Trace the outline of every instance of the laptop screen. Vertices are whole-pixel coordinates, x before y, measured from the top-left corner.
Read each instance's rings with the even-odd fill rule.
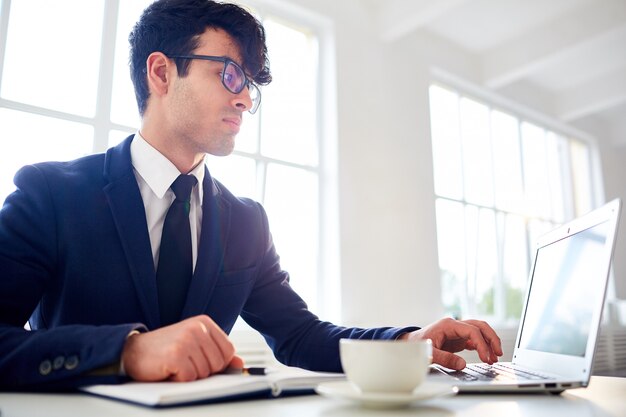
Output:
[[[584,357],[593,314],[598,304],[597,299],[603,297],[604,285],[599,285],[597,280],[605,278],[599,275],[606,272],[605,257],[605,243],[610,230],[610,222],[606,221],[537,249],[533,275],[518,347],[538,351]]]

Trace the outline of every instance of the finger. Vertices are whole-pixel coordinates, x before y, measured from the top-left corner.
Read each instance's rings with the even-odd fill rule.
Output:
[[[493,328],[483,321],[473,320],[467,320],[468,323],[473,325],[479,328],[484,338],[487,342],[491,351],[495,355],[492,355],[494,360],[497,361],[497,356],[502,356],[503,354],[501,340]]]
[[[229,364],[229,368],[230,367],[238,369],[243,369],[244,367],[244,360],[240,357],[238,355],[234,355]]]
[[[179,330],[177,347],[171,351],[168,357],[170,376],[170,380],[179,382],[186,381],[192,381],[207,376],[210,370],[199,343],[199,336],[204,334],[199,326],[193,322],[189,322]]]
[[[498,336],[494,329],[490,326],[486,322],[477,320],[467,320],[466,322],[479,328],[484,338],[489,344],[490,346],[497,355],[501,356],[503,353],[501,345],[501,340]]]
[[[220,344],[230,344],[227,334],[209,317],[205,315],[197,317],[199,323],[206,329],[205,333],[209,333],[216,342]]]
[[[213,373],[217,373],[223,371],[227,366],[232,359],[234,352],[234,348],[232,349],[232,353],[224,352],[221,346],[221,342],[223,338],[213,333],[210,333],[211,339],[209,349],[207,349],[207,354],[210,354],[209,360],[210,360],[212,371]]]
[[[228,337],[218,325],[207,316],[200,316],[198,323],[202,323],[203,335],[203,339],[201,345],[202,350],[210,368],[210,374],[218,373],[224,370],[234,355],[234,348]]]
[[[202,321],[198,321],[199,327],[200,325],[201,330],[204,334],[208,334],[208,330],[206,326]]]
[[[217,324],[213,323],[214,330],[210,332],[213,339],[216,345],[221,352],[223,357],[227,359],[227,363],[234,356],[235,350],[234,346],[230,340],[228,336]]]
[[[184,382],[196,380],[198,377],[196,369],[192,362],[189,359],[185,361],[179,361],[176,368],[171,368],[169,380],[177,382]]]
[[[204,377],[220,372],[224,367],[225,360],[213,336],[218,332],[211,331],[203,321],[199,320],[193,324],[197,324],[198,331],[196,335],[197,337],[198,349],[199,355],[197,359],[202,371],[201,375]]]
[[[196,319],[197,320],[190,320],[187,325],[188,331],[192,334],[192,339],[187,347],[186,356],[195,369],[196,379],[200,378],[204,378],[208,376],[212,373],[212,369],[210,361],[205,352],[205,345],[212,343],[209,330],[204,322]]]
[[[488,363],[491,364],[498,362],[498,357],[493,351],[489,345],[488,346],[488,353],[490,360]],[[477,349],[473,342],[471,340],[467,340],[465,344],[464,349],[470,351],[476,351]]]
[[[464,369],[466,365],[466,361],[461,357],[455,354],[439,349],[433,348],[433,363],[436,363],[448,368],[456,370],[460,370]]]
[[[205,347],[210,338],[209,332],[205,324],[200,321],[193,323],[198,325],[191,328],[195,330],[196,344],[191,348],[193,349],[190,354],[190,359],[196,369],[198,379],[199,378],[205,378],[212,373],[212,369],[210,361],[205,352]]]
[[[491,350],[483,336],[481,330],[476,326],[467,322],[457,322],[452,331],[459,337],[466,339],[466,344],[469,342],[475,347],[480,359],[484,362],[491,364],[493,363]]]
[[[208,332],[211,338],[211,361],[213,372],[220,372],[227,366],[232,359],[235,353],[235,349],[227,334],[212,320],[208,317],[205,318],[209,320],[209,330]],[[213,367],[214,362],[217,368]]]
[[[174,365],[179,369],[176,371],[172,371],[172,380],[181,381],[188,381],[206,377],[211,374],[211,366],[209,361],[204,352],[203,346],[205,346],[210,339],[209,332],[206,326],[202,321],[192,318],[178,324],[173,325],[179,327],[179,347],[176,354],[171,356],[171,359],[175,359]]]
[[[193,379],[200,379],[208,377],[212,373],[212,369],[210,364],[205,355],[203,350],[199,347],[191,356],[190,354],[189,360],[193,366],[195,371],[196,377]]]

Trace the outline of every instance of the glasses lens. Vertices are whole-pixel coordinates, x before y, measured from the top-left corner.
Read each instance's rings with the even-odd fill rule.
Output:
[[[237,94],[241,92],[244,86],[245,82],[245,76],[243,70],[239,66],[232,62],[228,62],[225,67],[223,77],[223,82],[226,88],[233,93]]]
[[[256,112],[259,107],[261,100],[261,94],[259,88],[254,84],[250,82],[248,84],[248,88],[250,96],[252,102],[252,106],[249,111],[252,115]]]
[[[261,96],[258,87],[249,81],[246,77],[242,68],[238,65],[231,61],[228,61],[224,67],[223,82],[224,86],[231,92],[238,95],[244,88],[247,84],[250,97],[252,102],[252,106],[249,111],[250,113],[254,114],[260,105]]]

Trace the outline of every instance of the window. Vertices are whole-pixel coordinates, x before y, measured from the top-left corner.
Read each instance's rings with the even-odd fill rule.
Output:
[[[478,316],[501,322],[518,320],[520,315],[533,253],[531,245],[535,237],[568,220],[593,208],[593,190],[592,147],[584,141],[562,135],[519,116],[480,101],[452,89],[435,84],[430,87],[430,102],[436,214],[439,258],[444,308],[453,316]]]
[[[125,1],[117,0],[67,0],[52,2],[45,0],[18,1],[2,0],[0,4],[0,204],[13,189],[12,175],[23,165],[46,160],[69,160],[114,146],[138,128],[139,118],[128,68],[128,32],[150,0]],[[324,307],[319,300],[329,270],[336,268],[322,250],[326,236],[328,184],[335,180],[328,172],[328,146],[321,152],[321,137],[328,137],[320,132],[323,114],[318,111],[324,92],[320,70],[322,62],[318,52],[319,27],[280,16],[280,10],[273,10],[271,15],[259,14],[264,22],[274,81],[263,89],[262,106],[255,115],[245,114],[241,133],[237,139],[234,155],[227,158],[210,157],[207,162],[213,175],[238,196],[250,197],[264,204],[269,216],[272,232],[283,267],[291,273],[293,286],[314,310]]]
[[[318,46],[317,37],[309,30],[270,16],[261,16],[266,30],[268,48],[274,82],[262,90],[262,104],[255,116],[248,114],[236,143],[234,155],[226,158],[209,156],[208,164],[213,174],[238,196],[250,197],[262,203],[267,211],[274,241],[281,258],[281,266],[290,273],[292,286],[307,302],[314,312],[323,307],[317,302],[322,293],[318,289],[322,272],[318,263],[320,255],[320,190],[321,166],[319,158],[319,139],[317,109]]]
[[[100,53],[102,36],[104,1],[87,2],[66,0],[62,2],[32,1],[27,2],[3,0],[0,15],[0,100],[0,202],[15,188],[11,180],[17,169],[25,164],[48,159],[66,160],[82,156],[94,151],[95,124],[94,119],[97,101]],[[70,15],[80,15],[81,19],[71,19],[72,24],[58,24],[67,20]]]

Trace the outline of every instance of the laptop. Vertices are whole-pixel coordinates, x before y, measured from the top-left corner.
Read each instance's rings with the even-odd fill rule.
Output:
[[[601,320],[621,205],[621,201],[616,199],[593,211],[561,226],[537,239],[534,262],[530,276],[526,296],[511,362],[490,365],[481,363],[469,364],[463,371],[455,371],[436,365],[432,366],[430,378],[435,381],[448,380],[458,387],[460,392],[520,392],[545,391],[559,393],[567,389],[587,386],[591,375],[596,344]]]

